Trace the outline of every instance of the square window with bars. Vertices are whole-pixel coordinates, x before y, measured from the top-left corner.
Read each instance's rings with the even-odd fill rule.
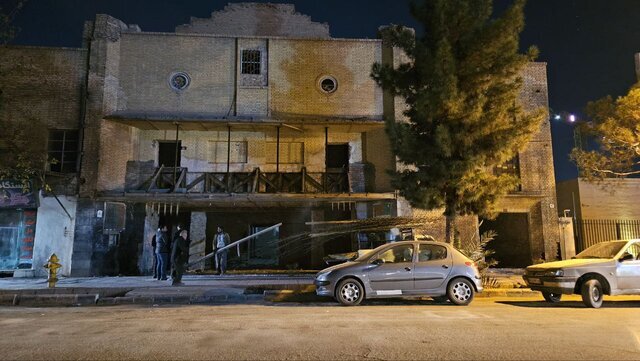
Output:
[[[242,50],[241,61],[241,73],[244,74],[258,75],[261,74],[261,50]]]
[[[49,131],[48,144],[48,156],[50,160],[49,166],[49,170],[53,172],[68,173],[75,173],[77,167],[78,147],[79,135],[78,130],[67,130],[51,129]]]

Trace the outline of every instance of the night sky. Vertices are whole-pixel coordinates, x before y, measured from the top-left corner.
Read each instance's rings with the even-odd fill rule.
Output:
[[[609,94],[615,96],[623,95],[636,80],[635,76],[633,54],[640,51],[640,0],[529,0],[525,12],[527,24],[520,40],[523,49],[535,44],[540,50],[539,61],[547,62],[551,112],[575,112],[580,117],[587,102]],[[188,23],[191,16],[207,18],[212,11],[222,9],[227,3],[241,1],[189,0],[29,0],[13,22],[21,29],[13,44],[45,46],[80,47],[83,21],[94,19],[96,13],[107,13],[129,24],[137,24],[145,31],[173,32],[176,25]],[[406,0],[384,0],[260,1],[252,2],[286,2],[295,4],[297,11],[310,16],[313,21],[329,23],[332,37],[346,38],[375,38],[377,28],[381,25],[392,23],[408,25],[420,31],[420,26],[411,18]],[[568,160],[568,154],[573,146],[572,126],[562,121],[552,120],[552,126],[556,179],[561,180],[577,177],[576,167]],[[496,0],[496,10],[504,9],[510,0]],[[0,4],[12,3],[16,0],[0,0]]]

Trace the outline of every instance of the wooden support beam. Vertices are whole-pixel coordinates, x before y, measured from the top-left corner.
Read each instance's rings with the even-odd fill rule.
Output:
[[[147,192],[149,192],[153,189],[154,189],[158,178],[160,175],[164,167],[164,165],[161,165],[156,172],[152,178],[149,187],[147,188]]]

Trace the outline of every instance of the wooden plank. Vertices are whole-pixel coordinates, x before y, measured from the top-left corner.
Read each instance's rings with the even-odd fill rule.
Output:
[[[156,172],[152,178],[149,187],[147,188],[147,192],[150,192],[155,186],[158,178],[162,171],[164,167],[164,165],[161,165]]]
[[[254,193],[258,190],[259,181],[260,173],[260,169],[258,166],[254,171],[251,192]]]
[[[191,182],[186,188],[188,190],[192,189],[194,186],[203,181],[206,177],[206,173],[204,173]]]
[[[187,169],[185,168],[184,167],[181,171],[180,175],[175,183],[173,188],[173,192],[177,192],[176,191],[179,187],[180,183],[181,185],[182,183],[186,177]]]

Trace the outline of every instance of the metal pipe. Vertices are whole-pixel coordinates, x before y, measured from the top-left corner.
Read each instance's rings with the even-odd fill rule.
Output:
[[[201,262],[214,256],[218,253],[226,250],[230,248],[238,245],[242,243],[274,229],[280,227],[282,223],[277,224],[269,227],[256,233],[252,234],[237,241],[233,242],[228,245],[208,254],[201,258],[195,261],[188,264],[188,267]]]
[[[230,146],[231,130],[231,126],[227,126],[228,133],[227,142],[227,175],[229,174],[230,170]]]
[[[177,188],[175,182],[176,184],[177,178],[176,180],[176,175],[178,163],[179,140],[179,123],[175,121],[176,129],[175,148],[173,177],[174,188]]]
[[[277,126],[277,133],[276,152],[276,173],[279,173],[279,169],[280,153],[280,126]]]

